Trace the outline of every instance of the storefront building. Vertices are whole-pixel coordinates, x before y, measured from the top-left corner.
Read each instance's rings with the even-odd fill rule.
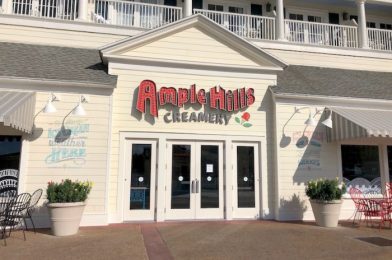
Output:
[[[253,219],[313,220],[312,210],[304,193],[306,181],[318,178],[338,178],[348,184],[381,195],[383,185],[390,180],[389,164],[392,160],[392,144],[390,134],[392,130],[390,95],[391,72],[366,71],[291,65],[279,57],[240,37],[201,15],[194,15],[171,24],[105,45],[101,50],[26,44],[0,43],[0,53],[8,63],[0,66],[0,163],[5,176],[12,175],[18,192],[31,192],[38,188],[45,188],[48,181],[60,181],[66,178],[92,181],[94,185],[82,221],[82,225],[103,225],[133,221],[214,220]],[[354,208],[347,195],[340,218],[347,219],[353,212]],[[37,214],[42,226],[48,225],[46,209],[43,205]]]

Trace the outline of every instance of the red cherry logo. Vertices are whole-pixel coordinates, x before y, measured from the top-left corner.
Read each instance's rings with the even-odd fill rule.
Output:
[[[246,112],[242,115],[242,119],[246,121],[249,121],[250,117],[250,114],[247,112]]]

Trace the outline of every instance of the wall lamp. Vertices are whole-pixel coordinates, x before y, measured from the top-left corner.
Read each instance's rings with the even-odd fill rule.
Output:
[[[85,116],[87,114],[82,104],[84,103],[88,103],[89,99],[87,96],[83,95],[81,95],[80,98],[80,100],[76,107],[73,109],[72,114],[76,116]]]
[[[59,101],[61,100],[59,95],[56,95],[52,93],[51,94],[43,110],[42,109],[43,113],[53,113],[57,112],[57,110],[55,106],[53,104],[54,101]]]
[[[317,126],[318,122],[314,119],[314,116],[324,111],[317,108],[315,108],[315,112],[313,115],[312,110],[312,108],[310,107],[295,107],[295,112],[298,113],[303,109],[308,109],[309,111],[309,115],[308,119],[304,122],[305,125],[310,126]],[[329,115],[327,119],[321,122],[324,125],[330,128],[333,128],[332,116],[332,112],[330,109],[326,109],[324,110],[329,110]]]

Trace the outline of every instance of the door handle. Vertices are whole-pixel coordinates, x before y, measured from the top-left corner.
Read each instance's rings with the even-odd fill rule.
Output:
[[[196,193],[196,184],[194,180],[193,179],[191,186],[192,186],[191,189],[191,193]]]
[[[196,179],[196,193],[200,193],[200,181]]]

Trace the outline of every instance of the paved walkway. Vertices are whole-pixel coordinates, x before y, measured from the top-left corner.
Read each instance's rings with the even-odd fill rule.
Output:
[[[380,237],[392,240],[392,229],[365,228],[355,228],[348,224],[332,229],[321,228],[309,223],[281,223],[269,221],[238,221],[236,222],[192,222],[149,224],[127,224],[113,225],[106,227],[97,227],[81,228],[80,232],[75,236],[59,238],[50,235],[48,230],[40,230],[36,235],[32,232],[27,232],[27,241],[23,241],[23,236],[22,232],[13,233],[6,248],[0,240],[0,259],[95,259],[164,259],[299,259],[392,259],[392,246],[378,246],[358,240],[359,237]]]

